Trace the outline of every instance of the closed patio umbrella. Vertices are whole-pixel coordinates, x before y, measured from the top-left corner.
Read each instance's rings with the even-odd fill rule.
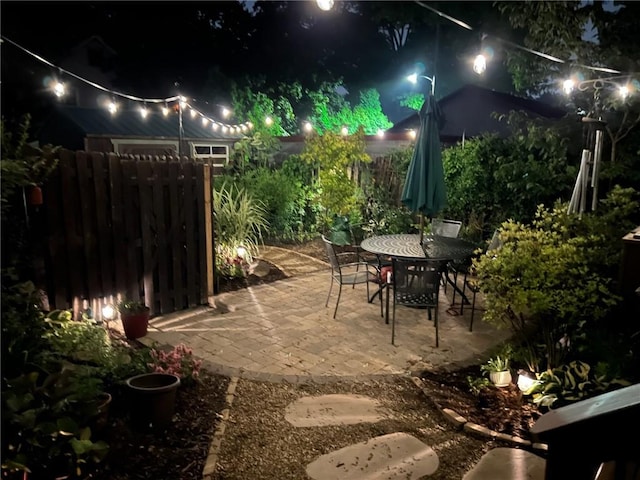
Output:
[[[411,211],[420,213],[420,242],[423,242],[424,216],[432,217],[441,211],[446,205],[446,193],[439,132],[442,125],[441,111],[434,95],[430,94],[425,101],[419,113],[420,119],[420,129],[417,137],[415,149],[409,166],[403,188],[401,200]]]

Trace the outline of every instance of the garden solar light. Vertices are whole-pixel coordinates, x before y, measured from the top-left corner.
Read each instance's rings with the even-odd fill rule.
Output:
[[[522,369],[518,370],[518,376],[517,385],[519,389],[523,392],[527,391],[530,388],[538,381],[534,378],[533,378],[531,373]]]
[[[113,305],[111,304],[107,304],[102,307],[102,315],[104,319],[109,320],[113,320],[115,317],[116,311]]]

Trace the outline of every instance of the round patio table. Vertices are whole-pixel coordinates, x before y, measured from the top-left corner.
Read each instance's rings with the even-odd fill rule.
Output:
[[[365,250],[380,256],[411,258],[426,258],[447,261],[463,261],[471,257],[477,247],[474,243],[458,238],[429,235],[424,236],[421,246],[419,234],[393,234],[368,237],[361,242],[360,247]]]

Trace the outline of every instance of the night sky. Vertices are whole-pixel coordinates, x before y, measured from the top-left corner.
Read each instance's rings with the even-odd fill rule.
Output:
[[[477,34],[470,35],[453,24],[439,22],[437,15],[418,8],[412,18],[418,18],[411,40],[401,53],[393,52],[379,33],[372,15],[356,15],[341,3],[328,12],[321,11],[314,1],[290,2],[286,15],[278,15],[275,1],[266,6],[272,10],[257,18],[238,2],[22,2],[5,0],[0,5],[2,20],[2,35],[60,67],[74,47],[93,35],[99,36],[117,54],[109,72],[112,78],[110,87],[118,91],[142,97],[166,97],[180,93],[212,103],[229,103],[229,84],[245,77],[268,82],[299,80],[303,85],[313,87],[314,82],[343,78],[347,87],[356,90],[373,86],[381,92],[385,112],[394,123],[412,112],[398,106],[397,94],[411,90],[405,78],[417,61],[423,63],[427,70],[435,68],[433,59],[438,58],[438,96],[442,97],[468,82],[500,82],[501,87],[505,86],[504,78],[479,79],[467,68],[464,50],[458,50],[455,56],[446,51],[452,35],[473,45]],[[28,111],[37,117],[57,100],[43,85],[43,78],[59,73],[4,41],[2,45],[2,113],[5,118],[17,116]],[[393,8],[416,8],[414,2],[393,2]]]

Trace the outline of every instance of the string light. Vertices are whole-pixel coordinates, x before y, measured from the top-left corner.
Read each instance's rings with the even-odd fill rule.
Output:
[[[324,11],[328,11],[331,10],[334,4],[334,0],[317,0],[316,2],[319,8]]]
[[[408,134],[411,139],[415,139],[416,137],[416,131],[412,129],[410,130],[409,130]]]
[[[167,104],[165,104],[162,108],[162,112],[163,116],[167,117],[169,113],[169,109]]]
[[[65,95],[66,91],[65,86],[62,82],[57,81],[54,85],[53,90],[55,95],[59,98]]]
[[[305,132],[311,132],[313,129],[313,125],[309,122],[308,121],[303,124],[303,128]]]
[[[483,74],[485,72],[487,65],[486,61],[486,57],[482,54],[478,54],[475,58],[473,64],[473,71],[479,75]]]
[[[348,135],[348,128],[345,126],[343,126],[341,130],[341,134],[344,136]]]
[[[265,119],[265,123],[267,126],[271,126],[273,123],[273,119],[269,116],[268,115]]]
[[[222,112],[223,118],[228,118],[230,116],[231,112],[227,107],[222,107]]]
[[[384,130],[380,129],[377,130],[377,135],[379,138],[383,138],[384,136]]]
[[[202,117],[202,125],[205,126],[207,125],[209,121],[206,117]]]
[[[148,110],[146,106],[142,106],[141,108],[140,106],[140,112],[143,119],[146,119],[148,115]]]

